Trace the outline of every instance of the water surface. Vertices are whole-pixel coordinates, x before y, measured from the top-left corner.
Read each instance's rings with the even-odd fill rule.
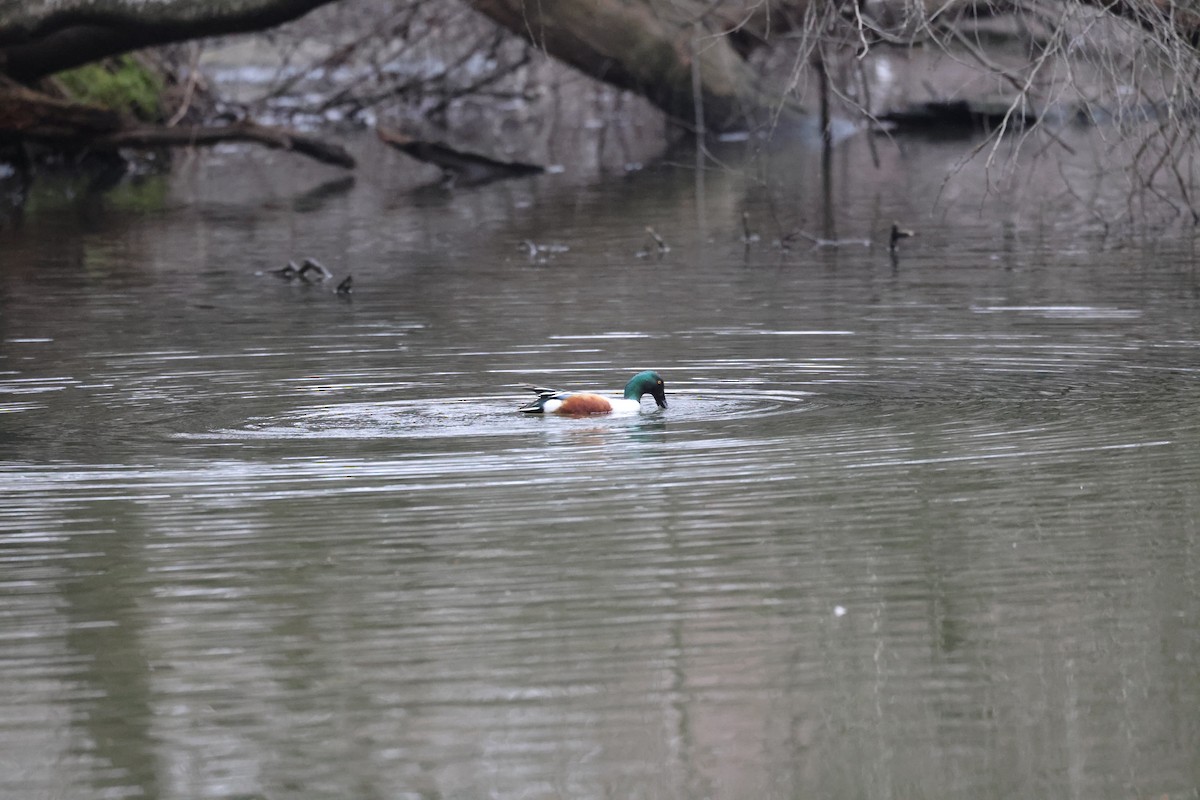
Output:
[[[950,146],[909,143],[888,181],[864,180],[865,144],[839,150],[831,193],[821,187],[819,157],[801,148],[778,155],[765,185],[753,162],[700,175],[674,164],[589,183],[558,175],[451,193],[395,185],[386,155],[351,184],[310,192],[330,175],[274,154],[227,152],[103,199],[45,195],[0,237],[0,797],[646,797],[1197,797],[1200,721],[1200,293],[1190,241],[1116,241],[1064,212],[984,214],[940,185]],[[667,380],[670,407],[628,418],[546,419],[516,413],[524,382],[616,390],[639,368],[657,368]],[[288,259],[309,255],[356,282],[351,298],[270,274]],[[893,218],[920,229],[892,259],[883,240]],[[816,238],[873,239],[874,245],[812,246],[795,228]],[[644,226],[651,225],[672,247],[659,255]],[[742,211],[760,238],[743,243]]]

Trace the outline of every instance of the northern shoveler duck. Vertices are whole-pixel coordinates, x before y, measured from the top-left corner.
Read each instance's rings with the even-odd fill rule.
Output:
[[[597,393],[564,391],[549,388],[529,386],[524,387],[538,394],[537,398],[522,406],[517,410],[527,413],[552,413],[577,416],[593,414],[622,413],[633,413],[640,409],[642,396],[650,393],[660,408],[667,408],[664,381],[657,372],[646,370],[638,373],[626,384],[622,398],[611,398]]]

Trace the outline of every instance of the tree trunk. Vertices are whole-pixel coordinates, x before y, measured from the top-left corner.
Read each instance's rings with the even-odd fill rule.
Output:
[[[747,32],[761,23],[763,3],[740,19],[713,2],[708,0],[471,0],[473,7],[559,59],[596,78],[643,95],[669,115],[690,124],[702,118],[714,129],[729,129],[761,121],[786,104],[784,91],[762,86],[757,72],[744,60],[736,45],[745,46]],[[727,33],[744,21],[737,37]],[[700,80],[693,83],[695,69]]]
[[[144,0],[0,0],[0,70],[14,79],[27,83],[47,75],[109,56],[149,46],[218,35],[266,29],[299,17],[334,0],[175,0],[155,2]]]

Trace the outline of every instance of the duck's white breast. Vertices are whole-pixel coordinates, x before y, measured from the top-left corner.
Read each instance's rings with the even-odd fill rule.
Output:
[[[623,398],[609,398],[612,405],[612,414],[635,414],[639,412],[641,407],[640,401],[633,400],[621,397]]]

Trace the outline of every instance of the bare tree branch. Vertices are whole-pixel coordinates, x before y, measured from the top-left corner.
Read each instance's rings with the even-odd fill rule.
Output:
[[[225,126],[184,126],[172,128],[153,126],[126,128],[90,141],[89,145],[96,148],[206,146],[227,142],[252,142],[272,148],[295,152],[325,163],[346,168],[354,168],[355,160],[344,148],[317,138],[279,128],[264,126],[245,121]]]

